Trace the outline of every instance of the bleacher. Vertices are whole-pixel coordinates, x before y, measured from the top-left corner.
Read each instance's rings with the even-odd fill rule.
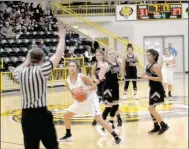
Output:
[[[50,10],[48,13],[39,6],[35,7],[31,2],[31,4],[18,1],[10,2],[12,1],[8,1],[2,2],[1,0],[0,5],[0,41],[0,48],[1,70],[1,86],[1,90],[9,90],[18,89],[19,85],[15,81],[12,75],[12,71],[25,60],[25,58],[29,50],[35,47],[40,47],[44,49],[45,55],[45,60],[48,60],[56,50],[59,39],[57,32],[58,31],[57,24],[58,20],[53,15]],[[49,83],[52,88],[57,82],[61,82],[66,78],[67,70],[66,71],[67,62],[73,58],[79,61],[82,67],[82,72],[91,73],[87,70],[90,70],[92,60],[91,62],[83,54],[90,49],[90,52],[94,54],[95,50],[99,47],[98,43],[95,41],[91,41],[87,38],[82,36],[70,29],[67,31],[65,42],[66,42],[65,52],[59,64],[52,73],[49,78]],[[12,32],[7,35],[10,35],[6,37],[6,34],[3,34],[3,29],[1,28],[6,28],[5,23],[7,21],[9,25],[7,28],[10,26]],[[29,16],[29,25],[26,25],[25,21],[28,19]],[[43,47],[47,48],[49,50],[47,53]],[[41,46],[41,41],[44,43]],[[20,23],[17,21],[21,19]],[[41,19],[43,23],[40,23]]]
[[[0,10],[0,13],[3,13],[3,19],[2,17],[3,21],[0,24],[0,31],[4,26],[3,20],[4,21],[10,20],[9,21],[10,24],[13,29],[13,34],[16,34],[16,37],[7,38],[3,35],[1,33],[0,52],[0,56],[3,60],[4,71],[9,71],[9,66],[16,67],[19,65],[24,61],[28,51],[32,48],[33,40],[37,41],[36,42],[36,46],[40,45],[40,42],[41,38],[44,42],[44,45],[50,50],[49,53],[54,53],[59,40],[58,38],[57,31],[58,29],[56,24],[57,20],[50,12],[48,16],[43,10],[43,13],[38,17],[44,17],[45,24],[45,28],[40,26],[39,22],[41,21],[39,20],[38,20],[34,17],[30,17],[31,20],[35,19],[34,22],[35,22],[32,27],[30,26],[28,27],[26,32],[22,31],[22,27],[26,26],[23,24],[21,24],[21,28],[19,32],[19,33],[14,31],[14,27],[15,27],[13,23],[11,25],[10,21],[11,22],[17,21],[11,18],[12,11],[11,13],[10,11],[8,16],[4,17],[7,13],[4,9],[4,11]],[[66,47],[65,51],[70,53],[71,58],[72,57],[82,57],[89,46],[92,49],[92,41],[88,41],[88,39],[86,38],[80,38],[80,35],[70,30],[67,32],[66,39]],[[14,8],[21,8],[21,6],[28,5],[27,3],[23,3],[23,2],[18,1],[13,3],[9,2],[5,2],[4,4],[9,8],[9,7]],[[22,13],[15,17],[16,20],[20,17],[22,17],[22,19],[26,19],[26,14]],[[49,59],[50,55],[46,55],[45,60]],[[36,14],[36,10],[34,10],[33,12],[34,16]],[[0,4],[2,6],[3,1]],[[62,65],[64,61],[61,61]],[[62,67],[63,66],[58,66],[58,67]],[[50,28],[49,26],[50,23]]]

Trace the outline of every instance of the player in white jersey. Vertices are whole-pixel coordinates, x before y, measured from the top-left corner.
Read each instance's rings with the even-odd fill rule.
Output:
[[[64,114],[64,121],[66,129],[66,135],[59,140],[60,141],[64,142],[67,141],[71,141],[73,140],[71,132],[71,118],[76,114],[77,114],[81,115],[86,113],[87,112],[94,116],[97,122],[103,127],[110,133],[111,133],[115,140],[115,143],[118,144],[122,141],[121,140],[118,135],[114,132],[110,125],[105,121],[103,119],[101,115],[99,103],[99,99],[96,93],[96,84],[88,77],[80,73],[79,74],[80,68],[79,64],[75,61],[70,61],[68,67],[69,76],[68,77],[66,81],[67,86],[71,93],[74,89],[78,88],[83,89],[83,92],[80,94],[85,94],[83,93],[87,92],[87,100],[86,98],[83,102],[79,102],[77,101],[71,105],[68,109]]]
[[[174,82],[174,68],[176,65],[175,57],[172,55],[171,54],[168,48],[164,50],[164,53],[162,61],[162,70],[163,82],[165,91],[166,93],[166,89],[168,85],[168,95],[169,97],[173,96],[171,94],[172,86]]]

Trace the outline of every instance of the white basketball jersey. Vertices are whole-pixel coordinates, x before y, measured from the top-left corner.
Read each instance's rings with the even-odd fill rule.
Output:
[[[70,79],[70,75],[67,79],[67,82],[70,89],[73,90],[80,87],[86,88],[90,87],[84,83],[81,78],[82,74],[80,73],[79,72],[77,78],[76,82],[72,83]],[[98,98],[97,93],[96,95],[96,91],[90,91],[89,90],[87,99],[90,99],[92,97]]]
[[[173,64],[174,56],[171,55],[170,57],[163,56],[163,66],[170,65],[172,65]]]
[[[76,82],[72,83],[74,82],[71,82],[70,75],[67,79],[67,82],[70,89],[73,90],[80,87],[87,88],[88,86],[82,81],[81,76],[83,74],[78,73],[77,79]]]

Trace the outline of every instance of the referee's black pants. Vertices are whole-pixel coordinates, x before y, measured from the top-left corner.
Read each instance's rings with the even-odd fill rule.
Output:
[[[52,113],[46,108],[48,107],[43,107],[41,108],[27,109],[23,109],[22,112],[22,121],[21,119],[23,133],[24,137],[24,143],[25,149],[39,149],[39,146],[41,140],[46,149],[59,149],[58,145],[56,131],[53,122],[53,118]]]

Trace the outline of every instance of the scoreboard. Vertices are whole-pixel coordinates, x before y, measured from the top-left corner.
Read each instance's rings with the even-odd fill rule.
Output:
[[[147,20],[164,19],[181,19],[182,17],[182,4],[171,4],[166,3],[162,4],[150,4],[146,5],[148,4],[137,5],[137,20]]]

